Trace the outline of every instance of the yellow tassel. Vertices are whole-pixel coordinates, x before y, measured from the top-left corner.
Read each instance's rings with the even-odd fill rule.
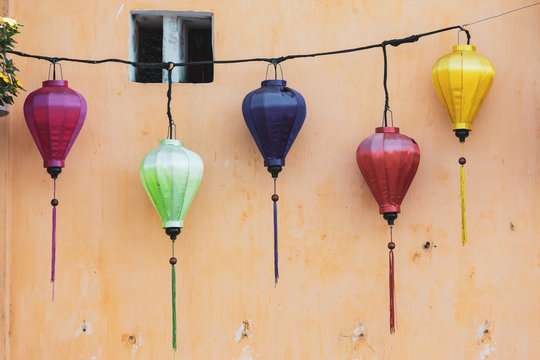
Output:
[[[463,246],[466,244],[467,240],[466,213],[465,190],[465,171],[464,164],[460,164],[460,184],[461,206],[461,237]],[[461,143],[461,151],[462,159],[465,160],[463,157],[463,143]]]

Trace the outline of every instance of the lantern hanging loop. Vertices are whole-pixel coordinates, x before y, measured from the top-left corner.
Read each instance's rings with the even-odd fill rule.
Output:
[[[174,63],[170,62],[167,69],[168,74],[168,78],[167,105],[167,115],[169,124],[168,127],[167,138],[172,139],[173,139],[173,127],[174,129],[174,139],[176,139],[176,125],[172,117],[170,106],[170,105],[172,98],[172,72],[174,68]]]
[[[466,29],[464,28],[464,24],[463,26],[460,26],[457,35],[457,43],[459,46],[460,42],[460,33],[464,31],[467,37],[467,45],[470,45],[470,41],[471,37],[470,32]]]
[[[284,77],[282,68],[280,63],[279,63],[274,59],[272,62],[267,65],[265,80],[268,80],[268,70],[270,65],[273,65],[274,67],[274,79],[277,80],[278,80],[277,73],[277,67],[279,66],[281,74],[281,80],[284,80]]]
[[[53,58],[49,66],[49,69],[48,80],[51,80],[51,66],[53,69],[53,80],[56,80],[56,65],[58,65],[60,70],[60,76],[62,81],[63,79],[63,73],[61,64],[58,62],[57,58]]]
[[[391,126],[394,127],[393,114],[393,113],[390,108],[388,108],[384,110],[382,122],[382,126],[387,126],[387,118],[386,113],[389,112],[390,112]]]
[[[389,95],[387,85],[387,67],[388,69],[387,60],[386,45],[387,44],[383,43],[382,47],[384,62],[384,66],[383,83],[385,95],[385,105],[383,115],[383,126],[387,128],[387,111],[390,111],[391,114],[389,103]],[[393,114],[392,116],[392,127],[393,125]]]

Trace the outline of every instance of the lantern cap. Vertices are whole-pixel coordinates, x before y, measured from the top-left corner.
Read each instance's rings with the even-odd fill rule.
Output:
[[[50,174],[52,179],[56,179],[61,172],[62,170],[62,168],[58,166],[49,166],[51,167],[47,167],[47,173],[49,173]]]
[[[183,146],[183,142],[179,140],[173,139],[162,139],[159,144],[162,145],[171,145],[181,147]]]
[[[462,44],[457,44],[459,45],[454,45],[452,49],[454,51],[476,51],[476,46],[472,45]]]
[[[284,80],[280,80],[274,79],[276,80],[265,80],[261,82],[261,86],[286,86],[286,81]]]
[[[68,85],[68,81],[66,80],[45,80],[47,81],[43,81],[42,86],[45,87],[52,86],[67,87]]]
[[[181,233],[181,227],[169,227],[165,229],[166,234],[169,235],[172,241],[176,240],[177,236]]]
[[[396,220],[398,216],[398,213],[396,212],[387,212],[383,214],[383,218],[387,221],[390,226],[394,225],[395,218]]]
[[[267,167],[267,170],[271,173],[273,178],[276,179],[278,176],[279,172],[283,171],[282,170],[282,166],[278,165],[271,165]]]
[[[463,143],[465,142],[465,138],[469,136],[469,134],[470,130],[466,129],[458,129],[454,130],[456,137],[458,137],[460,142]]]
[[[399,127],[377,127],[375,130],[376,133],[399,133]]]

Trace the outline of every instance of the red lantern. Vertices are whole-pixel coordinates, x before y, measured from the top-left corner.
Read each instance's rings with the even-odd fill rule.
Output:
[[[419,148],[416,142],[412,139],[399,133],[399,127],[378,127],[375,134],[365,139],[358,147],[356,156],[358,165],[365,180],[379,205],[380,212],[387,221],[389,225],[393,225],[397,215],[400,211],[400,206],[415,175],[418,167],[420,156]]]
[[[65,164],[65,160],[73,144],[83,125],[86,116],[87,108],[86,102],[82,95],[68,87],[68,82],[63,80],[49,80],[43,82],[43,87],[29,94],[24,104],[24,114],[26,122],[41,155],[48,172],[54,180],[54,191],[51,203],[53,207],[52,216],[52,248],[51,271],[51,281],[53,285],[53,300],[54,298],[56,231],[56,207],[59,201],[55,198],[56,190],[56,179],[61,172]]]
[[[357,150],[356,159],[361,172],[365,180],[379,205],[379,211],[387,221],[390,227],[391,240],[388,244],[389,251],[389,276],[390,298],[390,330],[392,334],[395,330],[394,270],[394,260],[393,251],[395,244],[392,239],[392,228],[400,210],[401,204],[418,168],[420,157],[419,147],[414,140],[399,133],[399,127],[377,127],[376,133],[362,141]]]

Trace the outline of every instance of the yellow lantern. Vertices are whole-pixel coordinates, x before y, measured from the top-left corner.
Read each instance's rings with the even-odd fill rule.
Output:
[[[484,56],[477,53],[474,45],[455,45],[452,52],[440,58],[433,67],[432,78],[435,89],[452,122],[453,129],[462,143],[472,128],[473,121],[493,82],[494,76],[494,68],[491,62]]]
[[[433,67],[432,78],[435,89],[442,103],[452,122],[453,129],[461,144],[461,157],[459,158],[460,172],[461,218],[462,222],[461,231],[462,244],[465,245],[467,240],[465,196],[465,176],[464,167],[466,160],[463,156],[463,145],[472,128],[473,121],[493,82],[495,72],[492,63],[485,57],[476,52],[476,47],[472,45],[458,45],[454,46],[452,52],[440,58]]]

